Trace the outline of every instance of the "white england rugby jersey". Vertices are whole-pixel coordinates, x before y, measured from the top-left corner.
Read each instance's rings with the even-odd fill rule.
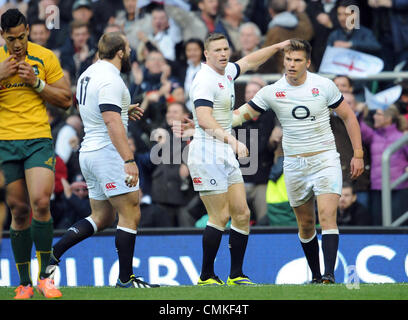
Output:
[[[335,141],[330,124],[330,112],[329,108],[335,108],[340,104],[343,99],[342,95],[332,80],[307,71],[307,77],[305,83],[299,86],[293,86],[289,84],[284,76],[274,84],[266,86],[259,91],[249,103],[255,110],[262,112],[272,108],[281,124],[283,131],[283,138],[282,143],[285,156],[312,152],[336,149]]]
[[[112,143],[102,116],[102,111],[120,111],[123,124],[126,130],[128,122],[128,110],[131,100],[129,91],[124,82],[120,76],[120,71],[112,64],[106,61],[99,60],[84,71],[78,79],[76,95],[79,107],[79,111],[83,122],[85,135],[80,150],[82,152],[98,150]]]
[[[202,106],[206,106],[214,108],[212,114],[215,119],[223,129],[230,133],[231,132],[232,116],[232,112],[235,102],[234,80],[240,75],[240,69],[238,65],[234,63],[228,63],[226,67],[224,75],[218,73],[206,64],[202,63],[201,69],[197,73],[190,88],[190,99],[194,102],[193,115],[196,129],[195,131],[194,138],[196,141],[201,140],[213,140],[219,142],[221,142],[209,135],[199,126],[195,110],[195,107]]]

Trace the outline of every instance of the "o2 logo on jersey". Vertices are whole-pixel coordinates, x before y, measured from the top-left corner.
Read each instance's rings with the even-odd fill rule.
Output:
[[[310,110],[305,106],[296,106],[292,111],[292,116],[297,119],[302,120],[308,118],[310,115]]]

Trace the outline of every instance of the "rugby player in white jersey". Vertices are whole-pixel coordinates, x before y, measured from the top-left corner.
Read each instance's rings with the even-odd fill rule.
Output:
[[[76,93],[80,113],[84,126],[85,135],[81,146],[79,159],[81,170],[87,184],[92,212],[90,216],[75,223],[54,246],[48,271],[53,274],[63,253],[77,243],[91,236],[96,232],[112,225],[115,220],[117,211],[119,218],[115,238],[115,244],[119,260],[119,275],[116,286],[125,288],[136,287],[148,288],[159,286],[147,283],[134,276],[132,265],[137,228],[140,218],[138,169],[135,162],[133,153],[129,147],[127,140],[127,130],[128,118],[133,120],[141,118],[137,114],[143,111],[136,105],[130,105],[131,100],[129,91],[120,76],[121,72],[125,73],[130,71],[130,49],[128,41],[125,36],[118,32],[105,33],[99,41],[98,46],[99,61],[87,68],[78,80]]]
[[[202,240],[203,252],[202,267],[198,285],[223,285],[224,281],[218,278],[214,271],[214,263],[225,226],[231,217],[231,228],[229,238],[231,261],[230,273],[227,281],[227,285],[250,285],[254,283],[243,273],[243,262],[249,234],[249,224],[250,212],[247,204],[242,175],[236,155],[240,158],[248,156],[248,148],[231,134],[232,114],[235,100],[234,81],[239,75],[249,70],[255,70],[279,50],[290,42],[286,41],[256,51],[244,57],[235,63],[229,63],[230,51],[228,42],[223,34],[210,34],[205,41],[205,50],[206,62],[194,78],[190,91],[190,97],[194,104],[193,114],[195,125],[195,131],[193,140],[189,146],[188,165],[195,190],[198,191],[207,211],[209,218]]]
[[[334,270],[338,247],[339,233],[336,221],[337,208],[342,188],[342,172],[333,134],[329,122],[330,109],[334,111],[344,122],[354,150],[354,155],[351,161],[350,179],[354,179],[361,175],[364,169],[363,156],[360,128],[354,113],[343,98],[333,81],[313,73],[306,71],[310,65],[311,47],[307,41],[303,40],[292,39],[289,46],[284,48],[284,59],[285,75],[278,81],[261,89],[251,101],[234,111],[233,127],[250,118],[258,117],[259,113],[272,108],[283,128],[284,174],[289,200],[295,212],[298,224],[300,241],[312,273],[312,283],[335,283]],[[322,229],[322,246],[325,270],[322,277],[319,262],[319,249],[315,224],[315,197],[316,195],[319,222]]]

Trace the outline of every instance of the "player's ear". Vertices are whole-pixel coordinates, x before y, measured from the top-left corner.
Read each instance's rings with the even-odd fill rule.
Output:
[[[120,59],[122,59],[124,55],[124,51],[121,49],[119,50],[118,50],[117,54]]]
[[[307,64],[307,68],[309,68],[311,64],[311,59],[308,59]]]

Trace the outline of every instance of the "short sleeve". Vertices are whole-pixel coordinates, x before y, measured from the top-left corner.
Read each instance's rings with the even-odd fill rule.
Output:
[[[191,94],[191,98],[195,106],[197,107],[197,106],[195,102],[206,101],[205,105],[211,103],[211,106],[214,101],[215,94],[214,91],[214,85],[209,81],[194,81],[193,84]],[[194,79],[197,80],[199,79]]]
[[[51,51],[50,52],[47,58],[45,66],[45,79],[44,79],[47,84],[50,84],[54,83],[60,79],[64,76],[64,74],[59,61],[55,54]]]
[[[101,105],[113,105],[118,106],[121,110],[122,108],[122,88],[119,81],[116,81],[112,79],[112,80],[108,82],[104,82],[101,86],[99,90],[98,99],[98,104]]]
[[[233,62],[234,63],[228,63],[226,71],[230,76],[231,74],[232,79],[235,80],[240,76],[240,71],[241,73],[240,67],[237,63]]]
[[[268,86],[266,86],[259,90],[255,95],[248,103],[253,109],[257,111],[262,113],[271,108],[266,100],[266,95]]]
[[[343,97],[341,93],[335,84],[332,80],[327,79],[326,92],[327,103],[329,108],[335,108],[339,106],[343,99]]]

